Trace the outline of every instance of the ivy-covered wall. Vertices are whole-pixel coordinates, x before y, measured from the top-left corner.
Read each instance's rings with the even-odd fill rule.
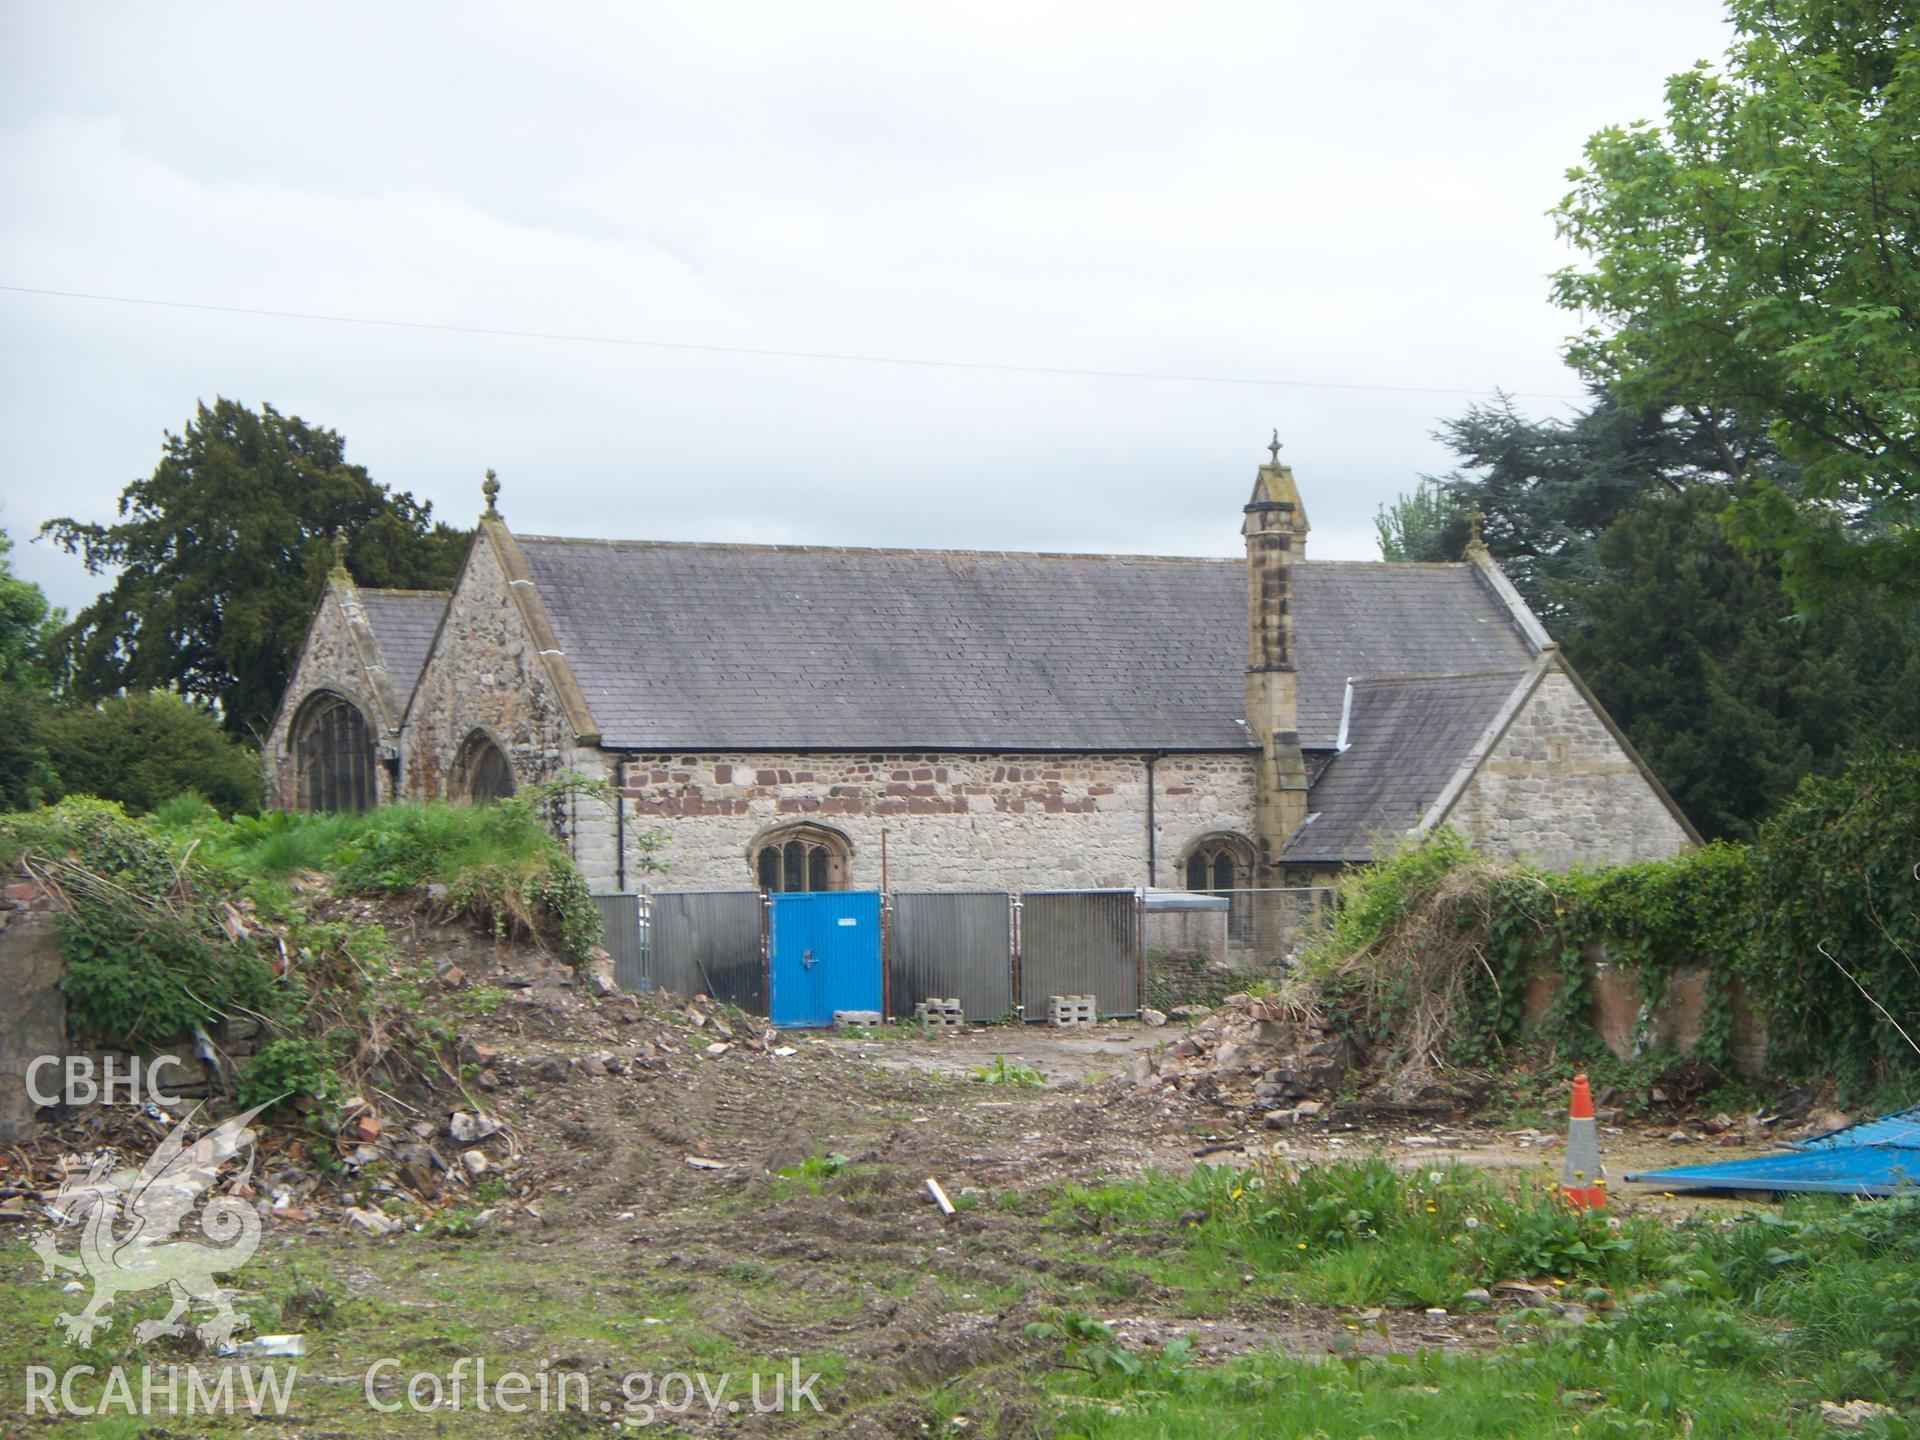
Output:
[[[1570,1060],[1668,1050],[1691,1055],[1727,1073],[1763,1073],[1770,1079],[1831,1078],[1852,1094],[1920,1084],[1920,755],[1896,752],[1864,758],[1840,778],[1805,782],[1749,846],[1720,843],[1655,862],[1563,873],[1499,864],[1476,855],[1458,835],[1445,831],[1349,878],[1333,932],[1310,958],[1331,995],[1388,1044],[1422,1047],[1434,1058],[1488,1064],[1512,1047],[1545,1043]]]

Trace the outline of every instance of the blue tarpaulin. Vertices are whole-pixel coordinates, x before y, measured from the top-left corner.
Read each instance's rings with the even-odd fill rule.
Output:
[[[1627,1181],[1684,1189],[1820,1192],[1884,1197],[1903,1187],[1920,1187],[1920,1106],[1801,1142],[1784,1154],[1626,1175]]]

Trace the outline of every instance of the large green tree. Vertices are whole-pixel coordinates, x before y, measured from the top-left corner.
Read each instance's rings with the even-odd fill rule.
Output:
[[[104,525],[64,518],[48,522],[42,530],[98,573],[117,572],[112,587],[57,633],[52,652],[74,695],[82,699],[167,688],[215,705],[230,733],[260,733],[277,703],[332,558],[331,539],[336,533],[350,539],[348,567],[363,584],[439,589],[452,583],[469,535],[432,519],[430,505],[373,481],[363,467],[347,461],[341,436],[263,405],[258,411],[218,398],[211,408],[203,404],[181,434],[168,434],[153,475],[123,490],[116,522]]]
[[[185,792],[197,793],[224,814],[258,809],[265,788],[256,750],[228,734],[207,708],[162,690],[117,696],[98,703],[76,703],[50,712],[43,722],[44,745],[63,790],[118,801],[133,813],[144,813]]]
[[[1501,395],[1443,423],[1436,437],[1453,452],[1462,467],[1444,476],[1423,476],[1416,491],[1383,510],[1378,520],[1385,559],[1459,560],[1468,532],[1468,512],[1481,510],[1486,544],[1532,607],[1556,629],[1580,624],[1582,599],[1603,576],[1596,546],[1605,530],[1649,492],[1680,494],[1700,484],[1725,489],[1737,474],[1779,474],[1785,470],[1762,428],[1729,415],[1710,420],[1681,413],[1628,409],[1598,389],[1589,407],[1564,420],[1532,420]]]
[[[1414,490],[1379,508],[1374,523],[1383,560],[1394,562],[1433,562],[1458,560],[1469,538],[1469,513],[1439,480],[1422,476]]]
[[[50,635],[49,626],[57,618],[40,587],[13,574],[9,557],[14,543],[4,530],[0,530],[0,683],[45,684],[40,655]]]
[[[1418,514],[1483,512],[1486,544],[1695,822],[1708,835],[1745,837],[1807,774],[1834,774],[1862,744],[1920,741],[1920,606],[1861,591],[1839,593],[1812,615],[1798,615],[1778,562],[1734,545],[1721,521],[1760,475],[1791,487],[1795,476],[1762,429],[1729,416],[1627,411],[1602,391],[1588,411],[1564,420],[1532,421],[1504,401],[1471,408],[1440,432],[1462,468],[1421,482],[1428,499]],[[1397,558],[1457,560],[1466,537],[1465,519],[1426,528],[1396,517],[1392,538],[1422,533],[1426,549]]]
[[[1599,576],[1577,600],[1582,622],[1563,638],[1569,654],[1698,827],[1709,836],[1746,838],[1808,775],[1835,775],[1866,746],[1920,742],[1920,615],[1853,592],[1837,595],[1811,615],[1798,616],[1777,564],[1731,543],[1720,521],[1735,492],[1703,484],[1681,494],[1652,490],[1602,533],[1595,547]]]
[[[1862,585],[1920,594],[1920,7],[1906,0],[1731,0],[1734,42],[1718,71],[1704,62],[1668,81],[1665,123],[1608,128],[1592,137],[1556,216],[1561,230],[1587,257],[1555,276],[1555,298],[1592,320],[1569,344],[1569,360],[1631,407],[1685,409],[1705,425],[1728,413],[1759,417],[1794,468],[1796,485],[1764,473],[1747,478],[1728,517],[1737,535],[1778,560],[1794,594],[1810,603]]]
[[[40,587],[13,575],[8,557],[14,542],[0,530],[0,809],[20,808],[57,794],[58,783],[44,742],[47,681],[38,661],[54,616]]]

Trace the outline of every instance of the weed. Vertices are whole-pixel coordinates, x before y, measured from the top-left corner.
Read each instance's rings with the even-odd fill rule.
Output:
[[[1019,1061],[1010,1061],[1003,1055],[997,1055],[993,1063],[973,1068],[969,1073],[972,1079],[980,1083],[1018,1088],[1039,1088],[1045,1086],[1045,1077],[1038,1069]]]
[[[814,1152],[797,1165],[782,1168],[776,1174],[783,1180],[791,1182],[794,1190],[804,1189],[807,1193],[818,1194],[822,1192],[826,1181],[840,1174],[850,1162],[847,1156],[837,1153],[830,1153],[817,1146]]]
[[[1090,1190],[1069,1186],[1054,1214],[1059,1221],[1081,1213],[1101,1228],[1174,1229],[1187,1238],[1199,1270],[1266,1273],[1299,1298],[1343,1305],[1399,1304],[1452,1305],[1464,1291],[1512,1279],[1548,1278],[1616,1286],[1659,1272],[1674,1248],[1669,1233],[1650,1221],[1628,1221],[1566,1206],[1552,1187],[1508,1187],[1463,1166],[1406,1173],[1383,1159],[1293,1169],[1267,1161],[1245,1170],[1201,1166],[1181,1177],[1153,1175]]]
[[[1136,1391],[1170,1392],[1184,1388],[1189,1376],[1192,1343],[1182,1335],[1158,1350],[1131,1351],[1118,1342],[1110,1325],[1077,1312],[1061,1312],[1050,1318],[1028,1324],[1024,1332],[1029,1339],[1059,1344],[1061,1368],[1081,1371],[1091,1377],[1096,1393],[1126,1393]]]

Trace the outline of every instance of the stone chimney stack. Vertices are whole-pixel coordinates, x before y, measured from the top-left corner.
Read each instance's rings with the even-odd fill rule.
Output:
[[[1244,508],[1243,534],[1247,548],[1248,656],[1244,687],[1246,722],[1261,751],[1257,781],[1257,837],[1259,852],[1255,885],[1279,885],[1278,863],[1281,852],[1306,815],[1307,778],[1298,729],[1298,686],[1294,652],[1292,573],[1294,564],[1303,559],[1309,526],[1290,467],[1280,463],[1277,431],[1270,448],[1271,462],[1259,467],[1251,500]]]

